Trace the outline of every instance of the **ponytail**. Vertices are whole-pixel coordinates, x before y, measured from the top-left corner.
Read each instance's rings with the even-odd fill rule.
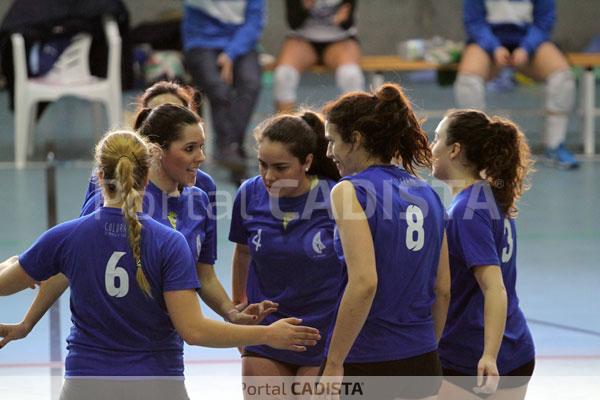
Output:
[[[360,92],[354,92],[348,93],[325,105],[324,112],[327,121],[335,125],[344,142],[351,144],[354,132],[359,132],[362,136],[364,149],[370,156],[379,158],[383,163],[390,163],[393,158],[400,157],[403,168],[412,174],[417,176],[416,167],[430,167],[432,163],[432,156],[426,133],[422,129],[421,124],[414,112],[411,103],[399,85],[390,83],[386,83],[374,93]]]
[[[299,117],[305,122],[306,122],[315,136],[316,140],[313,150],[313,160],[307,174],[325,177],[334,181],[338,181],[340,177],[339,171],[333,161],[327,155],[328,140],[325,137],[325,130],[324,123],[320,115],[311,111],[306,111]]]
[[[146,296],[152,297],[151,287],[143,271],[141,255],[141,240],[142,226],[135,211],[142,208],[142,193],[147,180],[148,172],[151,161],[150,145],[141,137],[133,132],[121,131],[115,131],[107,134],[96,147],[96,158],[98,169],[103,175],[103,188],[107,197],[122,200],[122,210],[128,230],[128,240],[136,265],[136,281]]]
[[[152,110],[151,108],[145,107],[147,108],[142,108],[137,114],[134,123],[134,130],[138,131],[142,124],[146,121]]]
[[[121,189],[120,195],[123,200],[122,207],[122,211],[125,218],[128,230],[128,236],[129,242],[136,264],[136,280],[143,291],[148,297],[152,297],[151,288],[142,268],[141,255],[141,245],[140,247],[142,226],[137,215],[136,210],[141,208],[142,196],[140,192],[134,188],[134,181],[133,174],[134,166],[132,161],[127,155],[120,158],[117,164],[115,172],[115,177]]]
[[[449,121],[447,131],[446,144],[459,143],[465,150],[466,161],[473,167],[477,175],[483,174],[491,187],[496,201],[502,212],[510,218],[514,218],[519,213],[515,204],[529,187],[527,176],[532,170],[533,163],[528,143],[523,133],[512,121],[496,116],[490,118],[482,112],[474,110],[456,110],[450,112],[446,115]]]

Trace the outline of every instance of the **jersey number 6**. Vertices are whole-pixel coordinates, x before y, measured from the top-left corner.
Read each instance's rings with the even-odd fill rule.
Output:
[[[105,279],[105,285],[107,292],[110,296],[120,298],[128,294],[129,287],[129,277],[126,270],[124,268],[117,266],[118,261],[127,253],[116,251],[111,256],[106,266]],[[119,287],[116,286],[118,277],[119,283]]]

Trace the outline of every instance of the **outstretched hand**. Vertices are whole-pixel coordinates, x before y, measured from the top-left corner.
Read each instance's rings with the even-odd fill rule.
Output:
[[[248,305],[245,303],[237,304],[234,309],[229,312],[228,319],[231,323],[246,325],[255,325],[261,323],[266,317],[274,312],[278,310],[278,304],[268,300],[264,300],[261,302]]]
[[[269,325],[266,344],[273,348],[298,352],[306,351],[308,346],[314,346],[321,337],[318,330],[315,328],[304,326],[300,326],[301,320],[297,318],[286,318],[277,321]]]
[[[14,340],[22,339],[28,335],[30,331],[24,324],[20,323],[21,324],[0,324],[0,338],[2,338],[0,341],[0,349],[10,342]]]

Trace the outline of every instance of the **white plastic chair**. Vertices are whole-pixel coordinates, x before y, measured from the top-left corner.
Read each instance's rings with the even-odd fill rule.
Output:
[[[37,103],[44,101],[54,101],[63,96],[74,96],[92,101],[105,103],[110,127],[115,128],[119,126],[121,121],[122,107],[121,76],[120,70],[121,58],[121,40],[116,22],[112,18],[106,17],[103,23],[108,46],[108,66],[106,78],[99,78],[91,75],[89,68],[89,51],[91,44],[91,36],[87,34],[79,34],[74,37],[70,45],[61,55],[51,70],[43,77],[29,78],[27,74],[26,53],[24,38],[20,33],[11,34],[15,83],[15,159],[16,169],[24,168],[28,156],[33,153],[33,133],[37,111]]]

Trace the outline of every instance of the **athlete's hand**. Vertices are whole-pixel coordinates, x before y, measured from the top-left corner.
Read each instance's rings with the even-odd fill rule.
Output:
[[[246,325],[253,325],[261,323],[265,317],[278,310],[278,304],[268,300],[264,300],[263,302],[247,305],[247,303],[242,303],[235,306],[228,314],[228,319],[231,323]]]
[[[227,54],[223,52],[218,55],[217,60],[217,64],[220,69],[220,77],[226,84],[231,86],[233,83],[233,62]]]
[[[504,67],[509,65],[511,61],[511,57],[510,53],[507,48],[506,48],[502,46],[497,48],[496,48],[494,52],[494,60],[497,65],[501,67]]]
[[[479,360],[477,372],[477,386],[473,388],[473,391],[478,394],[492,394],[496,392],[500,379],[495,358],[484,354],[480,360]]]
[[[276,321],[267,327],[267,336],[265,342],[268,346],[278,349],[300,352],[307,350],[307,346],[314,346],[321,337],[318,330],[315,328],[299,325],[303,320],[296,318],[287,318]]]
[[[338,26],[347,21],[350,16],[351,8],[350,4],[346,3],[339,7],[334,16],[333,17],[333,23]]]
[[[319,382],[326,388],[333,388],[342,382],[344,374],[343,364],[335,364],[328,360],[327,359],[326,364],[321,377],[319,378]],[[316,395],[312,396],[311,400],[337,400],[340,398],[339,394],[333,390],[325,390],[326,393],[322,395]]]
[[[521,67],[525,65],[529,62],[529,56],[526,50],[521,47],[515,49],[512,54],[511,57],[512,61],[512,65],[516,67]]]
[[[2,348],[11,341],[21,339],[27,336],[31,330],[27,325],[22,322],[18,324],[0,324],[0,338],[2,338],[0,341],[0,349]]]

